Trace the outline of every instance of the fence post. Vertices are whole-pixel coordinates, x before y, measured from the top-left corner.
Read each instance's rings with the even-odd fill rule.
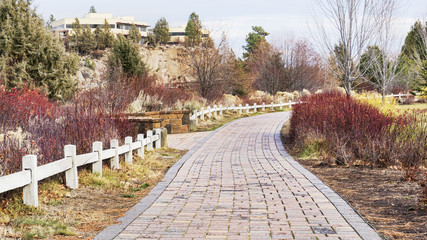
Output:
[[[168,133],[166,128],[160,128],[161,136],[161,147],[163,148],[167,148],[168,146],[167,139],[167,135]]]
[[[214,117],[217,117],[218,113],[218,109],[217,105],[214,105]]]
[[[209,105],[207,109],[208,109],[208,118],[211,119],[212,117],[211,107]]]
[[[257,111],[257,104],[255,103],[253,104],[254,108],[254,113],[258,112]]]
[[[219,112],[220,116],[223,116],[223,108],[222,104],[218,106],[220,107],[220,112],[220,114]]]
[[[117,139],[112,139],[114,140],[110,140],[110,147],[115,150],[115,155],[110,161],[110,168],[113,169],[120,169],[119,161],[119,157],[118,152],[119,143]]]
[[[101,177],[102,175],[102,156],[103,146],[102,142],[98,141],[94,142],[93,141],[92,149],[93,147],[93,152],[97,152],[98,154],[98,159],[96,162],[92,164],[92,172],[100,175]]]
[[[265,103],[263,101],[262,106],[262,111],[263,111],[267,110],[265,108]]]
[[[23,201],[25,205],[29,205],[31,206],[38,207],[38,191],[37,160],[37,156],[35,155],[27,155],[23,157],[22,162],[22,166],[23,170],[29,170],[31,175],[31,183],[27,185],[23,188]]]
[[[152,142],[153,137],[152,139],[153,134],[152,130],[148,130],[147,133],[147,151],[151,151],[155,150],[153,148],[153,140]]]
[[[272,101],[271,104],[271,110],[274,110],[274,105],[273,107],[274,103]]]
[[[64,148],[64,152],[65,158],[69,158],[71,160],[72,164],[71,169],[70,169],[65,172],[66,180],[66,185],[72,189],[77,189],[78,187],[78,176],[76,158],[76,146],[74,145],[66,145]]]
[[[193,110],[193,116],[195,116],[195,119],[194,117],[195,120],[196,125],[198,123],[197,110]]]
[[[242,114],[243,113],[243,109],[242,104],[239,104],[239,114]]]
[[[280,101],[280,110],[283,110],[283,103],[284,102]]]
[[[161,147],[161,129],[157,128],[155,129],[154,130],[154,134],[158,136],[158,140],[155,141],[155,149],[160,149]]]
[[[234,113],[235,111],[235,104],[232,104],[232,107],[231,112]]]
[[[144,139],[144,134],[138,134],[137,137],[137,142],[138,140],[141,144],[141,149],[140,147],[137,151],[137,153],[143,160],[145,156],[144,155],[144,146],[145,148]]]
[[[125,153],[125,162],[129,164],[132,164],[133,160],[132,157],[133,159],[132,151],[133,153],[132,149],[132,145],[131,147],[133,141],[132,137],[129,136],[125,138],[125,145],[127,145],[129,151]]]
[[[292,109],[292,102],[293,101],[289,100],[289,108]]]
[[[204,109],[202,106],[201,112],[202,114],[201,115],[201,119],[204,120]]]
[[[244,105],[246,106],[246,113],[249,113],[249,104]]]

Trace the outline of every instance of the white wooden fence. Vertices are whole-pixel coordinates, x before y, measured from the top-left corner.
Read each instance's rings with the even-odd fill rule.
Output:
[[[414,97],[416,101],[417,98],[418,97],[411,94],[407,93],[409,94],[404,94],[400,93],[398,94],[393,94],[385,96],[386,97],[396,97],[400,100],[402,100],[402,97]]]
[[[144,158],[144,150],[150,151],[161,147],[161,129],[154,129],[154,131],[147,131],[145,139],[143,134],[139,134],[136,141],[134,143],[132,137],[126,137],[124,146],[119,146],[119,141],[116,139],[110,141],[110,149],[103,149],[102,142],[93,142],[93,152],[79,155],[76,155],[76,145],[66,145],[64,148],[64,158],[41,166],[37,166],[37,155],[27,155],[22,158],[22,171],[0,177],[0,194],[5,192],[23,187],[23,198],[24,204],[37,207],[38,205],[38,182],[49,177],[65,172],[66,185],[72,189],[78,188],[78,174],[77,169],[78,167],[90,164],[92,165],[92,172],[102,176],[102,166],[104,160],[108,160],[109,164],[112,169],[120,169],[119,156],[124,155],[126,163],[132,164],[132,152],[136,150],[138,155]]]
[[[274,111],[274,108],[278,108],[281,110],[286,106],[291,106],[295,104],[297,104],[297,102],[292,102],[290,101],[286,103],[281,102],[276,104],[272,102],[271,103],[267,105],[264,102],[262,105],[258,105],[255,103],[252,105],[247,104],[243,107],[241,103],[237,106],[233,105],[224,107],[221,105],[218,106],[216,105],[213,107],[208,106],[206,109],[202,108],[201,111],[193,110],[193,114],[190,118],[190,120],[193,120],[197,122],[198,118],[202,119],[203,121],[206,117],[211,118],[218,115],[223,115],[223,112],[237,112],[241,114],[245,111],[245,113],[249,113],[252,109],[252,112],[257,112],[260,108],[260,110],[264,111],[268,108],[269,108]]]

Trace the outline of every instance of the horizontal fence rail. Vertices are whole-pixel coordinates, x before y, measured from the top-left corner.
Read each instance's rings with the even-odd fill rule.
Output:
[[[36,207],[38,206],[38,182],[44,179],[54,176],[58,174],[65,173],[65,181],[67,186],[72,189],[78,188],[78,176],[77,168],[81,166],[92,164],[92,172],[102,176],[102,167],[104,159],[108,161],[111,169],[120,169],[119,157],[124,154],[126,163],[132,164],[132,154],[134,150],[142,158],[144,158],[144,150],[150,151],[155,149],[161,148],[162,129],[154,129],[154,133],[152,130],[146,132],[146,137],[142,134],[138,134],[137,139],[134,143],[132,137],[125,137],[125,145],[119,146],[119,141],[116,139],[110,141],[110,149],[103,149],[102,142],[93,142],[93,152],[79,155],[76,155],[76,145],[66,145],[64,148],[64,158],[41,166],[37,166],[37,155],[27,155],[22,158],[22,171],[0,177],[0,194],[9,191],[23,187],[23,198],[24,204]]]
[[[221,105],[214,105],[214,107],[208,106],[206,109],[202,107],[201,111],[194,110],[190,120],[197,121],[199,118],[203,120],[207,117],[207,118],[211,118],[218,115],[222,116],[224,112],[237,112],[241,114],[244,112],[246,113],[250,113],[250,111],[255,112],[260,111],[258,110],[264,111],[268,109],[280,108],[280,110],[287,106],[291,107],[293,105],[299,103],[290,101],[286,103],[281,102],[276,104],[272,102],[268,104],[263,103],[262,105],[258,105],[255,103],[252,105],[247,104],[243,107],[241,103],[238,106],[234,105],[224,107]]]

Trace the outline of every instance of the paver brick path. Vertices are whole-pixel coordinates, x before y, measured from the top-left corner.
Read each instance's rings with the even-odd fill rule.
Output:
[[[176,175],[152,204],[117,235],[111,236],[117,239],[320,239],[380,239],[378,235],[340,197],[298,164],[285,152],[280,141],[279,131],[285,120],[290,117],[290,113],[274,113],[236,120],[212,133],[189,153],[189,156]]]
[[[168,135],[167,138],[168,147],[184,150],[191,149],[197,145],[197,143],[201,141],[206,137],[212,133],[210,132],[193,132],[195,133],[174,134]]]

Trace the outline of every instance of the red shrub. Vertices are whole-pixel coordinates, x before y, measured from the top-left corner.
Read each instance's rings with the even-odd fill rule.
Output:
[[[57,105],[49,100],[46,95],[42,94],[39,90],[29,89],[19,89],[6,90],[0,87],[0,126],[3,131],[8,130],[12,130],[18,126],[22,125],[23,122],[27,122],[31,118],[36,117],[43,118],[47,116],[54,116],[57,112]]]
[[[21,170],[22,157],[27,154],[37,154],[39,164],[45,164],[63,158],[63,147],[68,144],[73,144],[77,146],[78,154],[92,152],[92,141],[102,141],[105,147],[109,147],[109,141],[114,138],[123,140],[124,136],[131,135],[134,128],[132,123],[123,120],[123,106],[104,90],[95,90],[79,94],[67,105],[59,106],[51,102],[39,92],[31,90],[22,91],[0,92],[0,118],[1,122],[0,135],[0,175]]]
[[[370,165],[387,166],[394,163],[400,166],[406,179],[419,181],[423,191],[422,202],[427,203],[427,111],[414,111],[395,117],[382,114],[375,108],[337,93],[324,93],[303,98],[301,103],[294,106],[291,121],[290,137],[298,148],[302,149],[313,143],[313,137],[322,143],[323,149],[342,163],[350,163],[355,160],[361,160]]]
[[[389,134],[393,119],[389,116],[384,115],[374,107],[360,102],[339,93],[323,93],[302,98],[302,103],[294,106],[291,121],[291,128],[290,137],[297,143],[303,143],[308,134],[316,133],[322,135],[329,147],[330,152],[335,154],[339,162],[346,162],[356,159],[360,159],[372,164],[376,164],[385,165],[384,161],[390,161],[387,142],[385,136]]]
[[[392,134],[396,137],[394,147],[396,151],[395,157],[399,162],[404,172],[405,179],[414,180],[421,175],[422,170],[427,178],[427,110],[412,110],[405,113],[396,118],[395,123],[392,129]]]
[[[161,101],[162,101],[164,105],[163,107],[171,107],[179,100],[184,101],[191,100],[193,96],[192,92],[183,88],[182,86],[167,84],[156,84],[144,89],[145,93],[151,96],[158,96]],[[155,109],[158,110],[162,110],[160,109]]]

